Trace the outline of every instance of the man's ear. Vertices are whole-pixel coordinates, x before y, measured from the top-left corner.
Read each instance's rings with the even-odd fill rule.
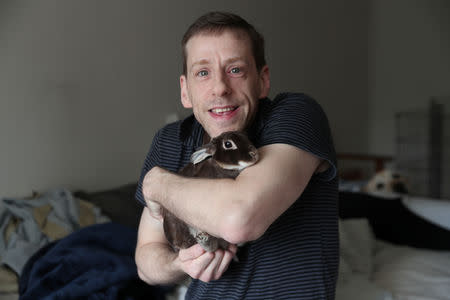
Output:
[[[180,78],[180,85],[181,101],[184,108],[192,108],[192,103],[190,100],[187,87],[187,79],[185,75],[181,75]]]
[[[259,99],[265,98],[268,96],[270,89],[270,76],[269,69],[267,65],[264,65],[259,73],[259,77],[260,91]]]

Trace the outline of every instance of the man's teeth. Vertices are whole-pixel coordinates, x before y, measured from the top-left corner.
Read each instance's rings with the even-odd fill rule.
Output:
[[[212,109],[211,111],[214,113],[222,113],[230,111],[232,111],[236,108],[230,107],[228,108],[222,108]]]

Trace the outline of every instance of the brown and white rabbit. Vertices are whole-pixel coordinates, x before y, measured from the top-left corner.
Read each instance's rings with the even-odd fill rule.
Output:
[[[258,159],[258,151],[243,132],[232,131],[234,132],[226,132],[212,139],[209,143],[204,145],[191,156],[191,162],[179,171],[179,174],[188,177],[213,178],[236,178],[243,169],[256,163]],[[190,226],[162,207],[163,224],[165,235],[168,241],[175,251],[193,246],[197,243],[201,245],[203,249],[209,252],[213,252],[218,248],[227,249],[229,245],[227,241],[213,236],[196,228]]]

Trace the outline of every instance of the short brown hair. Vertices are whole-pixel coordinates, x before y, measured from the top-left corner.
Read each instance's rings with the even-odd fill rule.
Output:
[[[258,72],[266,65],[264,45],[264,38],[254,27],[245,20],[239,16],[228,12],[210,12],[203,15],[196,20],[188,29],[184,35],[182,41],[183,74],[186,75],[187,71],[187,60],[186,45],[190,38],[200,33],[204,33],[221,34],[225,29],[237,30],[241,30],[247,33],[251,41],[252,51]]]

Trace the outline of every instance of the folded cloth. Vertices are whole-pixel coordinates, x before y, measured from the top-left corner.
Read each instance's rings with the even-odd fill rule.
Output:
[[[66,300],[75,299],[104,300],[121,299],[133,300],[140,299],[164,299],[165,294],[172,287],[149,286],[138,278],[136,266],[134,260],[134,252],[137,239],[137,230],[115,223],[106,223],[90,226],[73,233],[62,239],[47,245],[34,254],[25,266],[19,281],[19,288],[20,300],[51,299],[62,299]]]
[[[86,202],[74,197],[71,192],[62,188],[51,190],[44,194],[32,199],[14,198],[4,198],[0,199],[0,232],[5,233],[0,235],[0,265],[6,265],[19,275],[25,263],[37,250],[53,240],[59,239],[74,231],[86,226],[106,221],[98,208]]]

